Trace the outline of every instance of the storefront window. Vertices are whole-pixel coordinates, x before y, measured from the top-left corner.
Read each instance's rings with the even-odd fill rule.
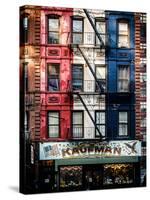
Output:
[[[64,167],[61,167],[60,170],[60,188],[65,189],[80,188],[82,185],[82,166],[68,166]]]
[[[106,185],[119,185],[123,184],[121,185],[128,184],[133,184],[134,180],[134,168],[132,164],[107,164],[105,165],[104,166],[104,177],[103,184]]]

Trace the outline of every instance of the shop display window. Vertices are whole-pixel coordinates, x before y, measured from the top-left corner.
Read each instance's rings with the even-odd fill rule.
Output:
[[[103,184],[106,185],[114,185],[129,184],[133,184],[134,180],[134,168],[132,164],[107,164],[105,165],[104,166],[104,177]]]
[[[68,189],[71,188],[77,188],[82,186],[82,166],[67,166],[65,167],[61,167],[60,170],[60,188]]]

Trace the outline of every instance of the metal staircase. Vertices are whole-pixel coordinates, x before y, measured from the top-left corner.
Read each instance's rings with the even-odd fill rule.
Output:
[[[98,94],[101,95],[105,94],[104,88],[102,84],[97,78],[95,71],[94,71],[89,58],[87,56],[85,50],[88,47],[85,47],[81,44],[76,44],[72,43],[71,46],[71,48],[76,48],[82,56],[84,59],[90,71],[94,78],[96,85],[98,89]],[[95,129],[98,133],[101,141],[105,140],[105,136],[103,136],[96,124],[96,123],[91,114],[85,102],[82,97],[83,92],[79,91],[74,91],[72,87],[70,88],[69,86],[69,91],[71,95],[76,95],[79,99],[83,105],[91,120],[95,128]],[[100,50],[104,49],[105,47],[105,42],[103,40],[101,36],[101,33],[97,30],[96,26],[93,21],[92,18],[92,17],[89,13],[87,9],[83,9],[94,31],[100,43],[99,45]]]
[[[104,42],[102,38],[95,25],[93,22],[93,21],[87,9],[83,9],[90,23],[96,34],[96,35],[98,38],[100,42],[100,49],[104,48],[105,46]]]

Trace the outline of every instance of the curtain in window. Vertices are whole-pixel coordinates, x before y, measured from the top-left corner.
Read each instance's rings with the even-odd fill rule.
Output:
[[[83,88],[83,67],[81,66],[75,66],[74,64],[72,71],[73,69],[72,73],[73,79],[72,84],[73,90],[82,90]]]
[[[118,41],[119,42],[118,45],[120,47],[129,47],[129,35],[128,30],[129,32],[128,27],[128,23],[126,22],[119,22],[119,34],[118,38],[119,36]]]
[[[129,90],[129,67],[127,66],[121,66],[119,67],[118,78],[118,91],[121,92],[128,92]]]
[[[49,131],[49,137],[58,137],[59,135],[59,113],[57,112],[49,112],[48,117]]]
[[[48,90],[51,91],[58,91],[59,89],[59,65],[57,64],[49,64],[48,67]]]
[[[74,112],[73,115],[73,137],[79,138],[83,137],[83,117],[82,112]]]
[[[122,136],[127,136],[128,132],[128,129],[127,131],[128,127],[128,119],[127,112],[119,112],[119,135]]]

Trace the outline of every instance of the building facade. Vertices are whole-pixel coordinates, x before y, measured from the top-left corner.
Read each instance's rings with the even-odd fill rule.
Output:
[[[140,103],[140,109],[145,109],[144,104],[147,98],[139,99],[138,89],[142,92],[145,88],[144,81],[140,83],[143,78],[144,74],[139,74],[145,72],[137,70],[143,57],[140,49],[141,61],[138,54],[139,46],[137,32],[141,30],[138,27],[140,13],[112,11],[46,7],[32,6],[25,6],[20,8],[20,106],[21,110],[20,114],[21,120],[20,125],[21,129],[20,140],[22,156],[21,159],[21,192],[26,193],[67,191],[141,186],[143,182],[144,167],[145,159],[142,159],[141,152],[145,147],[143,142],[141,147],[141,141],[145,142],[143,135],[143,129],[140,128],[143,121],[139,118],[146,115],[141,112],[137,115]]]

